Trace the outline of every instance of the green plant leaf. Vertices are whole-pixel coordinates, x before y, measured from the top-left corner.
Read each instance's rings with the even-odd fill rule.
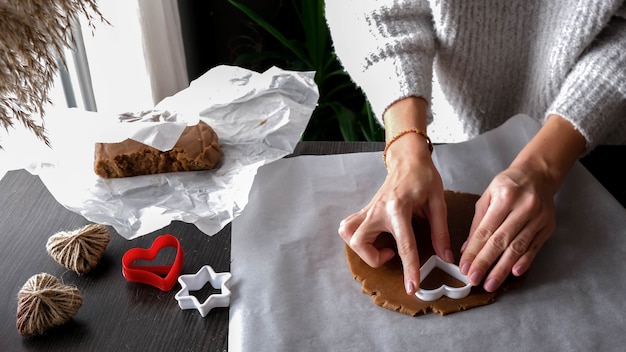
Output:
[[[376,118],[368,101],[364,105],[364,114],[367,118],[367,122],[366,127],[368,128],[363,127],[363,133],[367,141],[384,141],[384,130]]]
[[[307,56],[295,45],[289,40],[273,26],[264,19],[258,15],[248,7],[234,0],[228,0],[232,5],[236,7],[244,13],[281,43],[281,44],[287,48],[299,59],[304,62],[308,65],[313,69],[313,65]]]
[[[304,31],[305,38],[305,42],[312,63],[317,71],[324,71],[326,59],[330,50],[330,33],[325,21],[324,12],[324,1],[320,0],[316,1],[312,0],[301,1],[301,9],[300,16]],[[294,0],[294,7],[297,7]]]
[[[341,133],[345,141],[356,141],[361,140],[359,132],[360,130],[357,117],[354,111],[353,111],[342,104],[337,102],[329,104],[338,120]]]

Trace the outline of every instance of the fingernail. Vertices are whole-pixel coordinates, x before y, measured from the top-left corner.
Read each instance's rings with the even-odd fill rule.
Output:
[[[460,270],[463,275],[467,275],[470,267],[470,263],[466,262],[462,262],[464,263],[461,263]]]
[[[513,275],[517,276],[521,276],[526,270],[524,266],[520,265],[517,265],[513,267],[512,271]]]
[[[499,284],[499,283],[496,279],[492,278],[488,278],[490,279],[487,279],[484,285],[484,289],[488,292],[493,292],[498,288]]]
[[[474,274],[473,272],[469,278],[469,280],[472,286],[477,286],[480,282],[482,278],[482,273],[475,271]]]
[[[451,250],[449,249],[447,249],[444,254],[445,258],[447,262],[452,263],[454,262],[454,256]]]
[[[407,294],[412,295],[415,288],[415,286],[413,282],[409,280],[407,282],[406,280],[405,286]]]
[[[468,242],[466,240],[462,245],[462,246],[460,250],[461,253],[464,252],[464,251],[466,247]]]

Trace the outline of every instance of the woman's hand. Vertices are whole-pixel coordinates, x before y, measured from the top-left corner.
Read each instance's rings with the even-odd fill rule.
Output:
[[[540,248],[553,232],[556,226],[553,192],[548,181],[539,173],[513,167],[512,166],[495,177],[477,203],[469,237],[463,247],[460,265],[461,272],[467,275],[472,285],[477,286],[487,274],[484,285],[485,291],[494,292],[511,272],[518,277],[527,271]]]
[[[381,233],[388,232],[394,236],[403,265],[406,294],[414,294],[419,286],[420,278],[419,274],[420,264],[411,218],[416,215],[427,219],[431,225],[431,237],[435,251],[441,257],[450,262],[454,261],[453,255],[450,249],[450,239],[447,226],[446,209],[441,178],[431,161],[418,167],[400,167],[389,172],[384,182],[368,205],[358,212],[349,216],[341,222],[338,232],[345,242],[371,267],[379,267],[396,255],[392,248],[377,248],[373,243]]]
[[[379,267],[391,259],[396,254],[392,248],[377,248],[374,243],[378,236],[385,231],[394,236],[403,265],[406,294],[412,295],[418,290],[420,279],[419,275],[420,263],[412,223],[413,215],[428,219],[431,227],[431,237],[436,254],[450,262],[454,261],[453,255],[450,249],[450,240],[447,224],[447,212],[443,192],[442,180],[434,165],[424,136],[414,133],[407,133],[392,142],[387,151],[386,158],[388,174],[384,182],[372,199],[362,210],[349,216],[341,222],[338,232],[345,242],[370,266]],[[412,116],[411,109],[401,109],[402,103],[389,110],[386,121],[390,121],[396,116],[401,116],[406,118],[394,120],[406,121],[408,117]],[[420,122],[416,121],[400,127],[391,123],[387,126],[388,138],[407,126],[420,126]],[[425,111],[425,104],[421,101],[417,101],[421,112]],[[413,104],[416,100],[408,100],[403,103]]]
[[[546,122],[534,138],[522,149],[509,168],[497,175],[477,202],[475,214],[468,239],[463,246],[460,264],[461,273],[467,275],[471,285],[478,285],[486,276],[484,287],[486,291],[493,292],[499,287],[510,273],[517,276],[521,275],[527,271],[540,248],[556,228],[555,215],[554,196],[574,163],[585,149],[587,140],[569,122],[559,115],[550,115]]]

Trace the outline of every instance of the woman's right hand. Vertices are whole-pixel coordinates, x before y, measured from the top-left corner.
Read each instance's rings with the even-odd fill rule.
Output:
[[[386,159],[388,174],[385,180],[370,202],[360,211],[349,216],[342,221],[338,231],[343,240],[370,266],[379,267],[391,259],[396,254],[392,248],[378,248],[373,244],[380,234],[384,232],[391,233],[395,239],[403,266],[406,294],[413,295],[419,287],[420,278],[419,274],[420,264],[412,223],[413,216],[425,218],[430,224],[432,241],[436,254],[450,262],[455,262],[451,249],[447,223],[447,210],[443,192],[442,180],[431,158],[430,151],[423,136],[411,132],[403,135],[392,143],[387,150]]]

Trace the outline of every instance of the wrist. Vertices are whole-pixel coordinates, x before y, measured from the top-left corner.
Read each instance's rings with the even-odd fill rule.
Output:
[[[405,137],[406,140],[415,136],[406,136],[409,135],[415,134],[423,139],[426,144],[429,154],[432,154],[433,150],[433,146],[431,140],[428,136],[425,131],[413,127],[399,132],[389,140],[386,144],[382,157],[385,166],[387,169],[387,156],[394,143],[399,139]],[[418,145],[415,149],[418,154],[422,154],[423,148]],[[404,150],[412,150],[415,148],[406,148],[405,146]],[[410,145],[414,143],[403,143]],[[397,151],[399,148],[393,148]]]
[[[412,128],[416,128],[423,131],[426,131],[427,123],[427,109],[428,105],[426,101],[422,98],[411,96],[397,101],[388,107],[388,109],[384,112],[383,117],[385,128],[385,133],[386,141],[388,142],[401,131]]]
[[[430,161],[431,159],[429,148],[432,144],[426,132],[427,116],[427,102],[422,98],[412,96],[397,101],[390,106],[385,112],[383,116],[385,126],[386,146],[383,156],[383,160],[389,171],[394,170],[401,164],[405,167],[412,167],[416,164],[421,164],[425,161]]]
[[[550,163],[540,156],[523,157],[518,157],[510,165],[509,170],[513,170],[519,175],[524,176],[519,180],[525,180],[539,186],[544,194],[549,193],[550,196],[554,196],[557,192],[560,186],[561,178],[559,174],[555,173],[555,170],[551,167]],[[525,184],[525,182],[521,182],[521,184]]]
[[[385,166],[390,172],[396,170],[413,168],[432,162],[431,153],[428,140],[423,136],[412,131],[404,134],[391,143],[388,143],[383,154],[383,161]]]
[[[570,122],[557,115],[551,115],[540,130],[522,150],[510,166],[530,173],[541,174],[555,194],[571,168],[580,155],[584,152],[586,145],[586,140],[573,126]]]

